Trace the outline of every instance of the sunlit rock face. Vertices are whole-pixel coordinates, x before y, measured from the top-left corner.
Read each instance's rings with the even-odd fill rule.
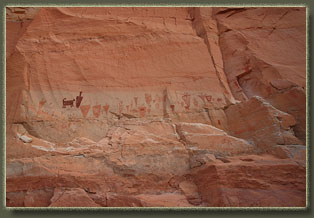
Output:
[[[226,207],[305,207],[306,201],[306,20],[306,8],[246,8],[190,7],[122,8],[95,7],[65,8],[33,8],[14,7],[6,9],[6,205],[12,207]]]

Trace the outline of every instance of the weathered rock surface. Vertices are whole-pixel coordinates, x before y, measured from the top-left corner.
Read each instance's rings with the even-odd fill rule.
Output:
[[[195,184],[197,185],[203,201],[207,206],[228,207],[260,206],[269,207],[277,207],[288,206],[305,207],[305,201],[304,195],[306,179],[304,167],[286,160],[280,160],[267,156],[247,156],[244,158],[230,158],[228,163],[219,163],[206,165],[200,168],[196,168],[192,173]]]
[[[306,102],[305,87],[306,70],[305,41],[306,33],[305,8],[110,8],[53,8],[7,8],[6,110],[7,126],[6,147],[6,203],[8,207],[223,207],[279,207],[306,207]]]
[[[48,206],[51,207],[100,207],[100,205],[96,204],[88,195],[83,189],[76,188],[64,189],[57,188],[54,190],[54,194],[50,201],[52,203]]]
[[[266,102],[260,97],[252,97],[251,99],[245,102],[230,106],[225,111],[228,118],[229,130],[236,136],[250,141],[254,141],[259,148],[264,151],[279,155],[277,152],[273,153],[273,146],[280,145],[298,145],[302,144],[302,141],[295,137],[292,126],[296,125],[296,121],[294,117],[273,107],[273,106]],[[238,114],[235,118],[234,114]]]
[[[290,7],[286,8],[215,8],[215,16],[217,20],[220,37],[220,47],[223,57],[225,74],[228,79],[230,88],[235,98],[242,101],[257,95],[265,99],[275,107],[294,116],[297,122],[294,128],[296,134],[305,144],[306,122],[306,101],[305,97],[306,77],[306,58],[304,58],[306,53],[306,26],[304,25],[305,15],[305,8],[297,8]]]

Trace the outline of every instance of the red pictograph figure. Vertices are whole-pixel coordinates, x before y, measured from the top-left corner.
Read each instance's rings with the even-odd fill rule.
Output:
[[[208,96],[205,96],[207,101],[210,102],[212,101],[212,96],[210,95],[206,95]]]
[[[82,95],[81,97],[82,91],[80,91],[80,95],[76,97],[76,106],[78,109],[82,101],[83,97]]]
[[[204,104],[205,104],[205,95],[197,95],[200,97]]]
[[[67,108],[65,107],[68,106],[69,104],[69,106],[73,107],[73,106],[75,99],[71,100],[66,100],[66,98],[64,98],[63,101],[63,108]]]
[[[182,97],[182,98],[186,105],[184,106],[187,111],[190,107],[190,94],[184,94]]]
[[[145,100],[148,106],[149,104],[150,106],[152,99],[152,98],[151,94],[149,94],[145,93]]]
[[[103,108],[106,113],[107,114],[108,114],[109,106],[108,104],[107,104],[103,106]]]
[[[140,117],[144,117],[146,113],[146,107],[142,106],[137,109],[139,109],[139,113]]]
[[[175,110],[175,105],[170,105],[170,107],[173,113]]]
[[[138,101],[138,97],[134,97],[134,101],[137,108]]]
[[[94,117],[98,118],[100,114],[101,106],[102,105],[96,105],[92,107]]]

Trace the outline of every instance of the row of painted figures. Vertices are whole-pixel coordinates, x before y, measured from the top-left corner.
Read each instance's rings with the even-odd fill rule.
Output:
[[[76,107],[79,108],[79,107],[81,103],[83,98],[82,93],[82,92],[81,90],[79,96],[76,96],[76,100],[75,99],[71,100],[66,100],[66,98],[63,99],[63,108],[66,108],[66,106],[70,106],[73,107],[74,105],[74,101],[76,101]]]

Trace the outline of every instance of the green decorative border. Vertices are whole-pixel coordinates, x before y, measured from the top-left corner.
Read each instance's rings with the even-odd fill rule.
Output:
[[[77,216],[81,217],[86,215],[99,216],[142,216],[152,215],[157,216],[172,215],[170,216],[185,215],[190,215],[191,217],[200,216],[213,216],[222,215],[226,217],[233,216],[262,216],[273,217],[278,215],[293,216],[312,217],[312,204],[313,202],[311,192],[311,183],[313,175],[311,172],[312,166],[312,151],[311,147],[312,143],[311,134],[313,101],[311,101],[312,87],[312,61],[310,57],[313,49],[311,45],[312,30],[313,26],[312,16],[314,6],[306,0],[244,0],[239,1],[231,0],[197,0],[193,1],[183,0],[146,0],[116,0],[92,0],[88,1],[80,0],[48,0],[44,1],[36,0],[5,0],[0,2],[0,12],[1,16],[0,23],[0,35],[1,47],[0,53],[1,57],[0,62],[0,115],[0,134],[2,149],[0,158],[1,162],[1,166],[0,213],[0,217],[12,217],[24,215],[28,217],[41,216]],[[5,113],[6,109],[5,104],[6,91],[5,86],[5,53],[5,6],[17,7],[53,7],[57,6],[62,7],[92,7],[109,6],[126,7],[130,6],[145,7],[200,7],[205,6],[262,7],[287,7],[296,6],[307,7],[307,85],[306,89],[307,101],[307,110],[306,114],[307,118],[307,136],[306,140],[307,146],[307,207],[240,207],[242,208],[226,207],[190,208],[157,208],[159,207],[149,208],[103,207],[103,208],[41,208],[5,208],[5,143],[6,139],[5,128]]]

